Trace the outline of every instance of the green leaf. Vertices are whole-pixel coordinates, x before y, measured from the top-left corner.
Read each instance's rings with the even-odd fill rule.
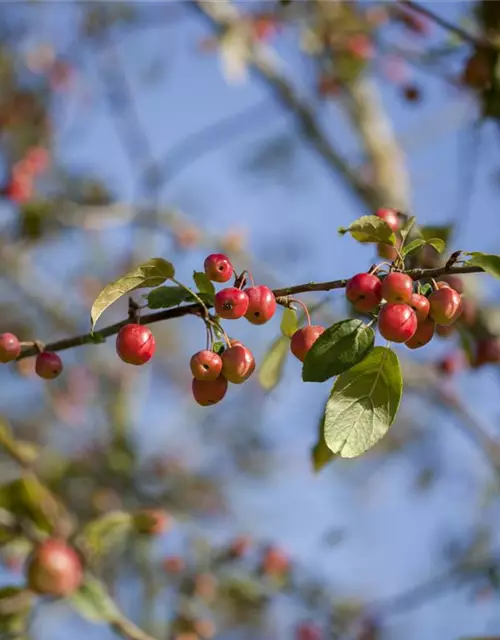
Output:
[[[317,473],[332,460],[336,456],[328,447],[326,443],[324,434],[325,420],[325,412],[324,410],[318,424],[318,439],[316,444],[311,448],[311,459],[314,471]]]
[[[155,287],[161,284],[166,280],[175,277],[175,270],[172,264],[162,258],[152,258],[115,281],[107,285],[99,294],[92,306],[91,315],[92,329],[93,329],[100,315],[112,304],[121,297],[134,290],[141,288],[146,288]]]
[[[99,581],[91,576],[87,576],[84,582],[77,591],[72,594],[68,599],[72,607],[83,617],[93,622],[113,622],[121,615],[115,603],[106,590],[103,584]]]
[[[429,240],[439,238],[447,244],[450,238],[453,231],[453,225],[443,225],[441,226],[426,226],[420,227],[420,233],[424,240]]]
[[[403,383],[400,364],[396,355],[391,349],[384,347],[375,347],[364,360],[337,378],[328,401],[325,414],[325,440],[329,448],[343,457],[352,458],[360,455],[376,444],[386,433],[394,420],[401,400]]]
[[[288,357],[290,341],[285,335],[277,339],[272,345],[264,357],[258,373],[259,384],[267,391],[271,391],[279,382],[282,376],[287,357]]]
[[[445,249],[446,245],[446,243],[443,239],[439,238],[432,238],[427,240],[426,239],[426,244],[432,246],[438,253],[442,253]]]
[[[215,295],[209,293],[205,293],[201,292],[199,294],[198,292],[198,297],[203,301],[205,305],[210,306],[214,306],[215,299]]]
[[[226,343],[223,341],[217,341],[212,344],[212,349],[215,353],[219,354],[223,353],[226,348]]]
[[[210,294],[214,296],[215,294],[215,288],[211,280],[207,276],[204,272],[196,272],[196,270],[193,274],[193,279],[196,285],[199,292],[204,293]]]
[[[99,557],[113,549],[119,548],[124,542],[128,534],[132,529],[132,517],[129,513],[118,511],[114,511],[106,514],[90,522],[86,525],[78,539],[78,545],[84,553],[91,561],[99,559]]]
[[[360,218],[355,221],[347,228],[340,228],[338,232],[342,235],[349,232],[353,238],[359,242],[364,243],[383,243],[391,245],[396,245],[396,240],[395,235],[385,221],[374,215],[368,215]]]
[[[303,366],[302,377],[305,382],[323,382],[328,379],[344,372],[363,360],[373,347],[375,339],[375,332],[360,320],[345,320],[335,324],[327,329],[316,341],[307,354]]]
[[[61,524],[68,517],[64,508],[51,491],[33,475],[29,474],[10,483],[10,490],[9,495],[11,502],[10,508],[5,506],[19,517],[31,520],[33,524],[41,530],[47,532],[53,531],[56,526]]]
[[[297,314],[295,310],[290,308],[285,308],[283,313],[280,327],[282,335],[291,338],[298,328],[298,323]]]
[[[410,243],[401,250],[401,253],[403,257],[419,249],[425,245],[429,245],[433,247],[438,253],[442,253],[446,247],[445,243],[442,239],[438,238],[432,238],[428,240],[425,240],[421,238],[417,238]]]
[[[404,244],[406,239],[413,227],[416,221],[416,216],[411,216],[404,225],[400,232],[400,233],[402,244]]]
[[[177,306],[183,302],[192,298],[189,292],[179,286],[162,286],[150,291],[147,297],[148,305],[149,309],[158,309],[169,308]]]
[[[422,239],[418,238],[417,238],[401,249],[401,254],[403,258],[407,255],[417,250],[426,244],[426,241]]]
[[[432,294],[433,289],[433,285],[429,283],[423,284],[418,283],[418,291],[421,295],[426,296],[430,295],[431,292]]]
[[[496,278],[500,278],[500,256],[478,252],[468,252],[466,255],[472,256],[465,266],[474,266],[481,267],[486,272]]]

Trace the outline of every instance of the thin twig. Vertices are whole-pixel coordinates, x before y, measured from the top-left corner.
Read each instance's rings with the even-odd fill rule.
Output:
[[[100,340],[117,334],[122,327],[130,321],[126,319],[108,326],[93,334],[89,333],[57,341],[45,345],[45,351],[60,351],[83,345],[96,343]],[[276,299],[302,293],[330,291],[344,288],[349,280],[341,279],[327,282],[311,282],[273,290]],[[190,304],[141,316],[141,324],[145,325],[191,315],[204,316],[204,310],[200,304]],[[481,267],[467,266],[449,268],[445,266],[432,269],[415,269],[405,272],[415,280],[435,278],[445,274],[462,274],[479,273],[484,271]],[[34,346],[23,349],[18,360],[35,355],[39,352]]]

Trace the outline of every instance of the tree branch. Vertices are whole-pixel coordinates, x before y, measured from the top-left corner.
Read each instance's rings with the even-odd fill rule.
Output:
[[[93,344],[98,343],[108,337],[117,334],[122,327],[129,323],[129,319],[125,319],[112,325],[110,325],[95,333],[88,333],[44,345],[45,351],[60,351],[87,344]],[[345,288],[348,278],[324,282],[312,282],[276,289],[272,291],[280,304],[287,306],[289,301],[283,299],[300,293],[328,291]],[[190,304],[145,315],[141,317],[141,323],[146,325],[190,315],[203,315],[203,310],[200,304]],[[415,280],[435,278],[445,274],[467,274],[485,272],[482,268],[473,266],[449,267],[446,265],[442,267],[431,269],[414,269],[405,272]],[[24,348],[18,360],[38,354],[38,348],[34,345]]]
[[[419,13],[427,17],[444,29],[457,35],[463,40],[472,44],[476,47],[487,47],[491,49],[498,50],[498,46],[494,43],[484,37],[478,37],[471,33],[445,19],[426,7],[412,0],[400,0],[401,4],[406,6]]]

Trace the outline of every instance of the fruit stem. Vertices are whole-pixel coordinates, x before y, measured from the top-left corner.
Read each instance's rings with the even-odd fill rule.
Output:
[[[302,308],[305,314],[307,321],[308,326],[311,326],[311,320],[310,316],[309,311],[306,304],[302,301],[298,299],[294,298],[290,298],[289,301],[291,303],[295,303],[299,304]]]
[[[173,282],[188,292],[198,303],[202,307],[205,319],[209,322],[209,312],[207,307],[201,298],[197,294],[197,293],[191,290],[191,289],[175,278],[171,278],[172,282]]]
[[[369,273],[373,275],[379,271],[384,265],[391,266],[391,263],[386,261],[385,261],[373,267],[373,268],[369,270]]]
[[[214,318],[210,318],[209,322],[210,322],[217,332],[222,335],[228,347],[231,347],[231,341],[224,329],[219,323],[218,321],[213,319]]]
[[[249,277],[252,287],[256,286],[251,272],[247,270],[244,270],[240,276],[241,279],[245,274]]]

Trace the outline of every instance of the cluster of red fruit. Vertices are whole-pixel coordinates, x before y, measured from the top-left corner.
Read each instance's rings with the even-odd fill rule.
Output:
[[[373,313],[380,307],[378,314],[378,328],[381,335],[391,342],[404,343],[412,350],[426,345],[433,337],[436,325],[449,326],[455,323],[462,313],[463,304],[461,295],[446,282],[438,282],[435,289],[428,297],[414,291],[414,281],[409,275],[399,272],[391,272],[381,279],[373,273],[359,273],[349,280],[346,289],[346,295],[357,311],[364,313]]]
[[[43,351],[36,356],[35,367],[35,371],[39,377],[49,380],[59,376],[63,368],[62,361],[58,354],[53,352]],[[0,363],[7,363],[16,360],[21,353],[22,345],[17,336],[11,333],[5,333],[0,335]]]

